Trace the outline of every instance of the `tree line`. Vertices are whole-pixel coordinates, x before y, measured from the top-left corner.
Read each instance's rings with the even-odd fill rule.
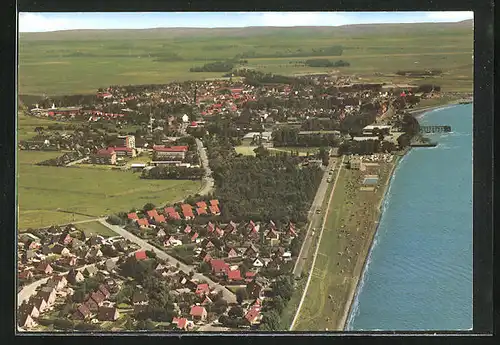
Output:
[[[288,146],[299,147],[297,146],[306,147],[318,147],[323,146],[338,147],[340,143],[340,139],[338,134],[332,133],[317,133],[299,134],[300,130],[296,128],[292,127],[282,127],[272,132],[272,137],[273,143],[275,147],[283,147]]]
[[[204,174],[204,169],[202,168],[191,167],[177,166],[165,166],[161,167],[154,167],[150,169],[143,170],[141,178],[146,179],[179,179],[198,180],[202,178]]]
[[[338,60],[334,62],[331,61],[327,59],[309,59],[305,61],[305,65],[309,66],[310,67],[346,67],[350,66],[350,63],[346,61],[342,60]]]

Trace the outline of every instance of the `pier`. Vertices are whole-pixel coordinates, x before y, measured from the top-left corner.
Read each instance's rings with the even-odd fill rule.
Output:
[[[451,132],[452,130],[451,126],[445,126],[447,125],[443,126],[420,126],[420,132],[423,133],[442,133]]]

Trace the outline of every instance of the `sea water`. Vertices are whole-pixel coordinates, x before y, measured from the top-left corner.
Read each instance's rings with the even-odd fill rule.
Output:
[[[472,244],[472,104],[437,109],[424,114],[419,119],[420,125],[450,125],[453,132],[427,135],[439,145],[433,148],[413,148],[400,162],[393,176],[384,201],[384,210],[371,252],[349,317],[347,330],[466,330],[472,328]]]

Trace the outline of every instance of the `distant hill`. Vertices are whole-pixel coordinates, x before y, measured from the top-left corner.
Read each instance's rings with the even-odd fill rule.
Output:
[[[395,24],[360,24],[339,26],[335,27],[325,26],[275,27],[217,28],[164,28],[142,29],[78,30],[67,30],[50,32],[30,33],[19,33],[20,40],[27,41],[44,40],[98,40],[121,39],[125,37],[131,40],[137,39],[190,38],[202,38],[225,37],[230,38],[260,36],[280,36],[280,35],[301,37],[310,35],[323,36],[335,35],[340,36],[348,35],[391,34],[417,32],[429,32],[453,29],[470,29],[473,25],[472,19],[454,23],[427,23]]]

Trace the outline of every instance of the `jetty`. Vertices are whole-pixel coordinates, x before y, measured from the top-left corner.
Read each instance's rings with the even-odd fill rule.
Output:
[[[420,126],[420,132],[423,133],[442,133],[451,132],[452,130],[451,126],[447,126],[435,125],[433,126]]]

